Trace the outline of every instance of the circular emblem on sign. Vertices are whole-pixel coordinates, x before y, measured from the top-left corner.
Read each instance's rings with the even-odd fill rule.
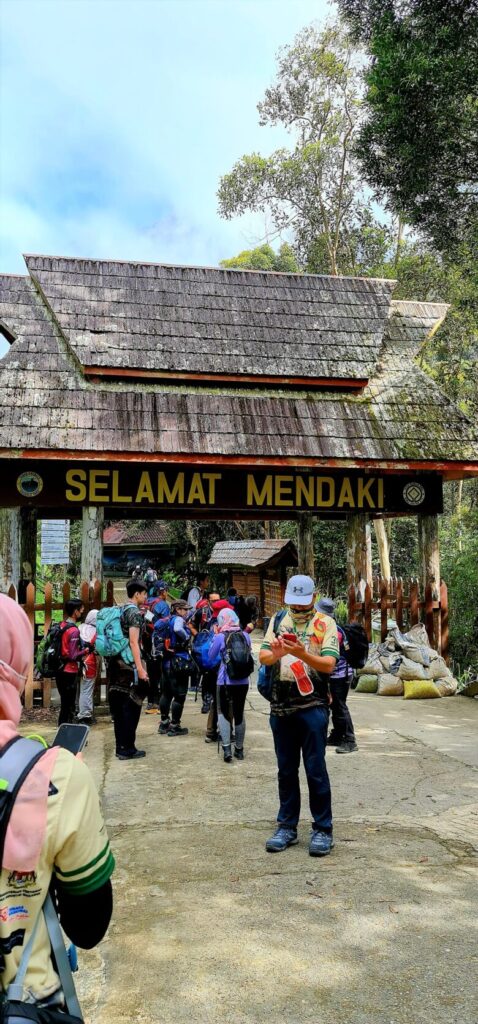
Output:
[[[417,506],[423,503],[425,496],[425,489],[421,483],[413,482],[406,485],[403,490],[403,496],[406,503],[411,506]]]
[[[21,495],[25,497],[35,497],[43,490],[43,481],[40,475],[35,472],[23,472],[18,476],[16,484],[18,490]]]

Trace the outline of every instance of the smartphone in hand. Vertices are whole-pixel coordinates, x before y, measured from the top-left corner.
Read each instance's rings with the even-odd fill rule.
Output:
[[[83,750],[87,743],[89,731],[89,727],[84,724],[63,723],[59,728],[52,742],[52,746],[59,746],[68,750],[75,755]]]
[[[281,634],[280,639],[285,640],[289,643],[296,643],[297,639],[298,639],[296,635],[296,634],[291,633],[288,632]]]

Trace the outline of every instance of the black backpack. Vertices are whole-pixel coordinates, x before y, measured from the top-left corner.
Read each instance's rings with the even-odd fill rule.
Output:
[[[237,680],[241,680],[251,675],[254,669],[254,663],[250,647],[242,631],[234,630],[225,635],[225,648],[224,661],[228,678],[232,681]]]
[[[42,650],[39,658],[37,658],[36,666],[41,675],[46,678],[55,676],[57,672],[61,671],[65,663],[65,659],[62,654],[62,638],[67,629],[71,628],[72,623],[53,623],[51,626],[47,635],[41,643]]]
[[[340,645],[340,653],[345,659],[350,667],[355,669],[362,668],[365,664],[368,658],[369,646],[369,642],[364,629],[360,624],[354,622],[344,625],[340,625],[339,629],[342,633],[343,639]]]

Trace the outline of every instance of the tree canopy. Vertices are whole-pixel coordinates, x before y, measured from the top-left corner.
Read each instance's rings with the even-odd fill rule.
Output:
[[[478,243],[478,5],[477,0],[338,0],[339,10],[347,20],[354,38],[366,46],[370,61],[365,73],[364,121],[358,133],[356,148],[364,177],[389,207],[426,235],[441,253],[452,254],[465,239],[469,246]]]
[[[235,257],[220,260],[220,266],[226,269],[247,269],[291,273],[298,273],[300,269],[292,247],[287,243],[283,243],[277,253],[268,243],[250,250],[244,250]]]

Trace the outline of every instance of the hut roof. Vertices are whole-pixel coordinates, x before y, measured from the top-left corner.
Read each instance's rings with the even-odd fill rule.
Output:
[[[135,523],[120,522],[111,525],[104,530],[103,541],[104,546],[118,546],[139,545],[152,547],[170,545],[167,522],[156,521],[150,524],[139,526]]]
[[[296,464],[355,465],[384,463],[398,467],[419,462],[430,466],[452,462],[478,463],[478,429],[413,360],[424,341],[442,320],[447,307],[437,304],[392,302],[368,384],[355,393],[345,390],[310,390],[298,387],[286,392],[261,386],[260,372],[254,387],[189,382],[183,385],[86,379],[71,333],[64,333],[59,320],[62,305],[70,306],[69,286],[65,285],[64,299],[55,298],[58,315],[53,313],[39,285],[32,278],[4,275],[0,277],[0,317],[15,340],[0,364],[0,454],[27,454],[35,452],[60,457],[122,458],[126,455],[204,460],[243,458],[264,463],[293,459]],[[217,272],[219,284],[247,288],[250,275],[239,271]],[[272,275],[274,291],[294,289],[296,278],[290,275]],[[232,341],[224,345],[228,366],[236,361]],[[60,264],[80,264],[85,274],[85,261],[55,261]],[[102,302],[113,318],[110,300]],[[104,263],[105,278],[111,265]],[[335,356],[334,342],[328,357]],[[337,279],[332,279],[330,295]]]
[[[297,549],[292,541],[280,539],[260,539],[256,540],[233,541],[229,540],[216,543],[207,564],[221,566],[263,568],[269,567],[279,562],[286,565],[294,566],[298,564]]]

